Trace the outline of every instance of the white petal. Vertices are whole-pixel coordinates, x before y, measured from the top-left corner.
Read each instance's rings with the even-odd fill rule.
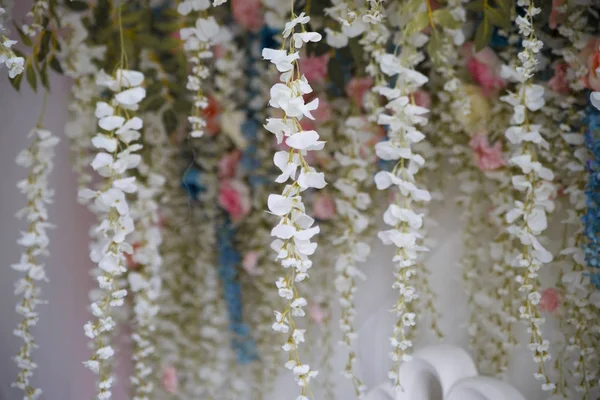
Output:
[[[113,155],[111,155],[107,153],[98,153],[95,157],[91,164],[92,168],[97,171],[99,169],[108,166],[112,164],[114,160],[112,156]]]
[[[319,134],[313,130],[308,131],[302,131],[292,135],[287,138],[286,143],[289,146],[295,149],[304,150],[315,145],[319,138]]]
[[[144,74],[138,71],[130,70],[118,70],[116,76],[118,83],[123,87],[133,87],[141,85],[144,79]]]
[[[97,102],[96,105],[95,116],[100,119],[101,118],[113,115],[114,113],[114,108],[107,103],[105,102]]]
[[[292,237],[296,231],[296,229],[294,226],[286,224],[279,224],[273,228],[271,232],[271,236],[274,236],[281,239],[288,239]]]
[[[125,120],[123,117],[117,116],[108,116],[100,119],[98,125],[103,129],[107,131],[111,131],[120,127],[124,124]]]
[[[285,215],[291,211],[293,203],[291,199],[282,195],[270,194],[268,198],[268,207],[271,212],[276,215],[281,216]]]
[[[140,87],[136,87],[134,88],[128,89],[119,93],[115,97],[116,101],[123,105],[131,106],[132,105],[138,104],[141,100],[145,98],[146,92],[144,88]]]
[[[302,189],[310,188],[314,188],[321,189],[326,186],[327,182],[326,184],[324,177],[324,173],[311,172],[307,172],[302,170],[298,179],[298,183]]]
[[[136,179],[135,177],[128,177],[126,178],[118,179],[113,182],[113,187],[114,187],[123,191],[127,193],[133,193],[137,190]]]
[[[98,134],[92,138],[92,143],[96,148],[108,150],[106,151],[110,152],[114,152],[116,149],[118,144],[117,140],[106,135],[102,134]]]

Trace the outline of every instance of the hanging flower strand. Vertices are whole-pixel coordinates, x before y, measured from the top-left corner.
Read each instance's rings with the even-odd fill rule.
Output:
[[[38,317],[36,306],[42,303],[40,299],[41,290],[36,282],[47,281],[44,264],[39,261],[40,257],[47,256],[49,240],[46,234],[46,229],[50,227],[46,205],[52,202],[54,191],[48,187],[48,177],[53,168],[54,148],[60,140],[49,131],[38,127],[31,132],[32,142],[28,149],[22,151],[17,157],[16,161],[17,165],[30,169],[29,176],[16,185],[27,198],[27,205],[16,214],[19,219],[25,218],[29,223],[28,231],[23,233],[18,243],[26,249],[22,254],[20,262],[11,266],[14,270],[26,273],[25,277],[18,280],[15,285],[15,294],[24,296],[22,300],[15,310],[24,317],[14,331],[15,335],[22,338],[24,342],[14,359],[20,370],[15,385],[26,393],[24,399],[31,400],[37,399],[42,394],[42,390],[31,385],[29,380],[37,366],[33,361],[31,355],[33,349],[37,347],[30,329],[37,323]]]
[[[142,137],[139,131],[143,125],[142,119],[132,115],[139,107],[139,103],[146,97],[146,90],[141,86],[144,80],[144,73],[126,69],[128,62],[124,48],[122,23],[121,19],[122,5],[119,5],[118,13],[121,42],[121,58],[114,76],[109,76],[102,70],[97,74],[96,83],[101,89],[114,93],[111,104],[101,101],[97,101],[95,113],[100,131],[91,140],[93,147],[98,150],[91,164],[92,169],[106,179],[99,190],[85,189],[80,190],[79,197],[86,201],[94,200],[93,207],[98,217],[99,223],[93,230],[98,238],[91,244],[90,259],[98,265],[97,281],[100,295],[94,297],[90,308],[95,320],[87,322],[84,326],[85,335],[92,340],[93,353],[90,359],[84,362],[85,366],[99,376],[97,399],[102,400],[111,398],[111,389],[113,380],[110,359],[116,354],[110,342],[110,332],[114,330],[116,324],[112,316],[113,309],[123,305],[127,290],[119,288],[119,280],[126,270],[127,254],[133,254],[133,247],[124,240],[134,231],[133,217],[130,211],[126,196],[137,191],[136,177],[128,176],[128,171],[137,168],[141,161],[141,156],[134,153],[141,149],[143,145],[132,143]]]
[[[317,245],[309,240],[319,232],[319,226],[313,226],[314,219],[306,214],[301,193],[310,188],[322,189],[326,184],[323,173],[319,173],[309,165],[305,157],[309,151],[322,150],[325,143],[319,140],[319,134],[314,130],[303,131],[299,121],[304,117],[314,120],[312,113],[318,106],[318,98],[306,104],[302,95],[313,92],[311,86],[300,72],[298,60],[300,56],[299,50],[306,42],[319,42],[322,36],[316,32],[306,32],[304,25],[310,21],[310,17],[302,13],[296,17],[292,9],[291,21],[286,23],[283,32],[283,44],[280,50],[265,48],[262,53],[264,59],[270,60],[281,74],[281,83],[274,84],[270,90],[270,105],[285,112],[283,118],[268,118],[265,128],[276,136],[278,144],[285,141],[290,150],[277,152],[274,156],[274,163],[281,170],[281,174],[276,178],[276,182],[283,183],[291,179],[292,183],[286,185],[281,195],[271,193],[268,198],[268,210],[281,219],[279,223],[270,234],[276,238],[270,246],[277,252],[277,256],[287,273],[276,281],[279,296],[287,300],[287,304],[282,312],[275,311],[276,321],[273,325],[273,329],[289,336],[282,349],[290,356],[284,366],[293,371],[296,382],[302,388],[297,400],[308,400],[309,380],[316,376],[318,371],[312,370],[308,364],[303,364],[299,355],[299,344],[305,341],[304,336],[306,329],[298,329],[295,318],[305,316],[306,299],[300,296],[296,283],[306,279],[313,262],[308,258],[315,253]],[[303,32],[295,32],[299,24]]]
[[[195,23],[195,27],[188,27],[180,29],[180,36],[184,43],[184,50],[187,54],[189,63],[191,64],[191,71],[186,84],[186,88],[190,91],[194,93],[191,115],[188,117],[188,121],[191,125],[191,131],[190,136],[194,138],[199,138],[204,135],[207,122],[203,115],[205,109],[209,106],[209,101],[204,92],[202,86],[202,82],[208,78],[210,74],[210,70],[205,64],[205,60],[212,58],[213,54],[211,47],[214,43],[219,33],[219,26],[213,16],[205,18],[198,18]],[[177,9],[180,15],[186,16],[192,12],[206,11],[210,6],[209,0],[185,0],[179,4]],[[215,6],[224,3],[221,1],[215,0]]]
[[[509,234],[521,242],[520,251],[513,264],[516,270],[516,279],[520,286],[519,291],[523,293],[523,299],[519,310],[520,318],[527,324],[530,340],[528,347],[533,353],[534,360],[538,365],[538,370],[535,375],[536,379],[543,380],[542,389],[546,391],[554,390],[555,386],[550,380],[544,369],[544,362],[550,359],[549,342],[543,338],[540,328],[544,321],[540,315],[538,307],[541,297],[539,291],[538,272],[543,265],[552,261],[552,254],[545,249],[538,239],[547,226],[546,213],[553,210],[554,204],[551,198],[554,192],[552,171],[542,165],[537,159],[537,147],[547,148],[548,144],[541,135],[541,125],[530,124],[531,114],[544,106],[544,88],[531,82],[537,63],[536,56],[544,44],[536,37],[533,26],[533,17],[541,12],[530,0],[519,0],[518,5],[525,8],[525,15],[516,17],[515,21],[523,38],[523,49],[518,55],[521,64],[513,70],[505,68],[504,74],[518,82],[517,92],[500,98],[514,107],[514,113],[511,120],[512,125],[506,131],[505,136],[514,146],[514,151],[509,161],[509,165],[518,166],[522,174],[512,175],[513,187],[519,192],[525,192],[525,202],[515,201],[514,207],[506,213]]]
[[[397,76],[395,88],[382,87],[378,89],[389,101],[386,108],[391,114],[381,113],[377,123],[388,126],[388,141],[378,143],[375,147],[378,157],[384,160],[397,160],[392,172],[380,171],[375,176],[375,182],[378,190],[385,190],[394,185],[398,190],[393,201],[384,213],[384,222],[393,228],[378,232],[378,236],[385,245],[394,245],[397,249],[393,261],[395,265],[395,283],[391,286],[399,291],[400,296],[392,310],[398,318],[393,335],[390,339],[393,349],[390,356],[396,363],[393,369],[389,371],[389,376],[396,388],[400,390],[400,363],[412,359],[408,352],[412,345],[408,330],[416,324],[413,302],[418,299],[415,279],[419,262],[419,253],[428,250],[421,245],[422,237],[420,231],[423,225],[422,214],[415,211],[416,204],[431,201],[431,196],[428,191],[417,186],[415,176],[425,163],[421,155],[413,153],[412,145],[424,140],[424,134],[418,130],[417,125],[426,125],[428,109],[414,104],[414,99],[411,94],[428,81],[427,77],[414,69],[416,48],[406,45],[400,57],[389,54],[383,55],[380,60],[381,71],[388,76]]]

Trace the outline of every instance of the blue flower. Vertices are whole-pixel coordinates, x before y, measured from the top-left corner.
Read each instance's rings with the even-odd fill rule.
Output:
[[[198,199],[198,195],[206,190],[206,187],[203,181],[201,171],[194,167],[190,167],[185,171],[181,181],[181,187],[187,192],[189,197],[194,200]]]

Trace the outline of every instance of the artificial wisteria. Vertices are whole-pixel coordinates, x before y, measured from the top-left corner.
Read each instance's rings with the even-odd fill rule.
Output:
[[[403,367],[424,342],[445,335],[443,307],[435,300],[441,279],[464,317],[468,347],[481,373],[510,381],[515,354],[527,348],[533,355],[531,383],[540,399],[597,400],[600,396],[600,55],[600,5],[593,1],[473,0],[155,0],[144,2],[117,0],[34,0],[22,9],[0,0],[0,66],[16,91],[25,86],[53,101],[50,74],[66,75],[71,85],[65,136],[78,186],[78,199],[97,219],[89,231],[94,288],[90,293],[90,319],[82,332],[90,341],[89,359],[80,361],[95,375],[96,399],[113,399],[116,385],[124,386],[133,400],[180,399],[252,400],[270,398],[274,392],[296,400],[367,397],[370,372],[362,367],[369,356],[390,354],[376,364],[391,365],[386,377],[399,394],[409,384]],[[17,157],[17,164],[29,169],[29,176],[17,184],[28,200],[18,215],[30,224],[17,242],[24,247],[20,261],[12,266],[20,275],[15,287],[21,321],[14,333],[24,341],[15,358],[19,371],[15,384],[27,400],[39,398],[42,392],[31,379],[37,366],[33,326],[45,315],[39,312],[42,282],[52,282],[52,269],[44,261],[51,247],[46,232],[53,219],[46,208],[54,195],[48,179],[59,137],[38,125],[32,129],[30,146]],[[369,315],[362,312],[361,301],[379,298],[367,290],[376,271],[383,271],[393,301],[378,305],[393,321],[379,353],[361,351]],[[456,266],[434,256],[448,243],[460,243],[461,255]],[[458,209],[455,223],[439,217],[438,210]]]

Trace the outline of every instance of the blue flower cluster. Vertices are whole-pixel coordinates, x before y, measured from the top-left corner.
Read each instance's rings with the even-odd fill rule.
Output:
[[[217,237],[219,269],[219,274],[223,287],[223,293],[229,315],[229,330],[233,333],[232,346],[236,353],[239,364],[247,364],[258,359],[257,351],[255,343],[250,334],[250,330],[247,324],[243,323],[242,304],[242,294],[241,285],[238,279],[238,267],[241,261],[240,255],[235,249],[233,245],[235,234],[235,229],[227,215],[218,230]]]
[[[586,110],[586,115],[584,122],[588,127],[585,136],[585,142],[586,146],[592,154],[592,159],[588,161],[587,167],[588,173],[588,180],[586,188],[586,204],[587,208],[586,213],[582,218],[584,226],[584,233],[587,240],[584,248],[587,264],[596,269],[600,268],[600,111],[589,104]],[[591,279],[595,286],[600,289],[600,270],[591,274]],[[589,93],[585,95],[589,97]]]

